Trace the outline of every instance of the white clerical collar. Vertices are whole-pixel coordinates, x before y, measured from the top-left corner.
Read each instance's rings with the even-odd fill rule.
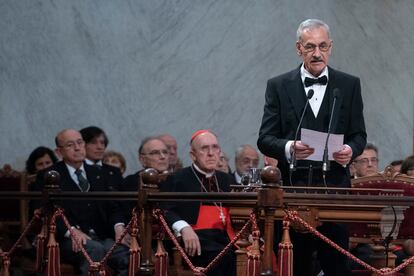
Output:
[[[97,162],[95,162],[89,159],[85,159],[85,163],[89,165],[95,165],[102,166],[102,161],[100,160]]]
[[[202,170],[194,163],[192,164],[195,169],[200,173],[202,174],[207,178],[211,177],[213,176],[215,172],[209,173],[206,172]]]
[[[300,69],[300,70],[302,82],[304,82],[304,81],[306,77],[311,78],[320,78],[318,77],[326,76],[328,79],[329,80],[328,66],[326,66],[320,75],[316,77],[317,76],[312,75],[309,71],[305,69],[304,64],[303,62]]]

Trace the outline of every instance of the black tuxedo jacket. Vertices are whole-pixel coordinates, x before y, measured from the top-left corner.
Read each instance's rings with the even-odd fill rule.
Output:
[[[115,223],[124,221],[118,204],[110,201],[88,200],[63,200],[54,203],[64,209],[64,213],[72,226],[78,226],[84,233],[88,234],[89,230],[93,229],[100,238],[114,238],[114,232],[113,228]],[[57,171],[60,175],[60,189],[63,191],[80,191],[77,185],[72,179],[64,162],[60,161],[47,169],[38,173],[34,189],[37,190],[42,190],[44,183],[44,176],[46,172],[52,170]],[[84,162],[84,167],[90,186],[90,191],[110,191],[108,180],[104,176],[101,169],[88,165]],[[62,239],[67,230],[61,219],[57,219],[57,238]]]
[[[186,167],[169,176],[165,182],[161,183],[160,188],[160,192],[201,192],[200,184],[190,167]],[[196,224],[198,217],[201,202],[185,202],[175,203],[174,202],[162,206],[165,212],[165,216],[167,221],[170,226],[176,221],[183,220],[190,224]],[[216,171],[216,175],[220,191],[226,192],[230,192],[230,186],[233,182],[231,175],[220,171]]]
[[[298,126],[301,115],[306,102],[306,96],[300,73],[300,67],[294,70],[269,80],[267,84],[265,99],[264,113],[257,143],[258,147],[263,154],[278,159],[283,178],[285,179],[288,174],[288,162],[285,155],[285,146],[288,140],[294,140],[296,130]],[[337,134],[344,134],[344,144],[348,144],[352,148],[353,154],[352,159],[361,154],[366,144],[366,134],[363,113],[363,104],[361,94],[360,78],[355,77],[328,67],[329,73],[329,80],[326,91],[329,101],[329,111],[332,110],[333,98],[333,89],[339,88],[331,129],[332,133]],[[349,174],[348,169],[345,170],[335,162],[332,162],[331,174]]]

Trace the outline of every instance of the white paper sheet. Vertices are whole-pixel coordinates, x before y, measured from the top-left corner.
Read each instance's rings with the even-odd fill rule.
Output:
[[[323,161],[323,154],[327,137],[327,133],[312,130],[303,128],[301,130],[301,141],[306,144],[315,149],[313,154],[306,158],[308,160],[319,161]],[[343,142],[344,136],[343,134],[330,134],[328,144],[328,156],[329,160],[333,160],[333,153],[342,150],[343,146]]]

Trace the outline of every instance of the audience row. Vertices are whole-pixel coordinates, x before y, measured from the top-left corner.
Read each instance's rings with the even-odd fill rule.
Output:
[[[161,173],[172,173],[160,189],[166,191],[200,191],[200,187],[208,191],[228,191],[231,184],[248,184],[251,180],[250,170],[260,167],[260,155],[252,145],[241,145],[235,152],[235,171],[231,172],[228,159],[223,153],[214,133],[208,130],[198,131],[192,136],[190,154],[192,165],[184,169],[181,161],[177,156],[177,142],[171,135],[165,134],[144,139],[138,148],[138,159],[144,169],[123,178],[126,167],[125,160],[119,152],[106,151],[109,141],[104,131],[98,127],[92,126],[79,130],[65,129],[58,133],[55,139],[56,147],[55,152],[45,147],[36,148],[30,155],[26,164],[27,174],[38,174],[32,190],[42,190],[45,171],[52,169],[60,173],[60,186],[63,191],[138,191],[142,170],[152,168]],[[136,202],[116,202],[89,200],[83,201],[63,201],[59,203],[65,210],[65,214],[72,226],[72,231],[94,260],[102,259],[116,239],[120,237],[131,217],[131,212]],[[177,234],[182,236],[186,252],[197,261],[197,255],[201,254],[200,240],[194,236],[194,229],[206,227],[204,223],[197,220],[197,216],[204,213],[211,219],[211,214],[217,213],[215,217],[220,218],[214,225],[221,225],[220,231],[229,231],[229,215],[225,207],[217,204],[203,208],[196,204],[187,208],[181,205],[167,207],[171,227]],[[88,274],[88,263],[79,254],[81,248],[69,238],[69,232],[60,221],[57,226],[57,237],[61,245],[62,258],[77,265],[84,276]],[[352,177],[361,177],[378,173],[378,150],[373,144],[368,144],[362,154],[353,160],[350,169]],[[128,247],[117,247],[108,264],[120,275],[126,275],[128,267]],[[414,155],[401,162],[392,162],[397,171],[414,176]],[[263,156],[263,165],[277,166],[278,160]],[[128,234],[122,241],[124,245],[129,245],[130,237]],[[32,202],[32,210],[40,207],[40,203]],[[191,226],[183,222],[179,217],[192,222]],[[227,243],[220,241],[220,247],[213,250],[217,251]],[[195,178],[187,183],[186,178]],[[198,214],[191,213],[198,208]],[[191,182],[194,186],[187,186]]]

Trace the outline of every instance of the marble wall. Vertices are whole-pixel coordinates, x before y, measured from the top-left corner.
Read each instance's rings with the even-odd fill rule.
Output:
[[[54,136],[60,130],[67,127],[80,128],[95,124],[106,130],[110,139],[109,148],[122,152],[127,157],[128,173],[138,170],[137,151],[140,140],[146,136],[163,133],[170,133],[178,138],[180,157],[188,164],[188,142],[192,131],[201,128],[211,128],[218,134],[224,150],[232,159],[237,146],[244,143],[256,144],[262,114],[266,80],[299,65],[300,59],[296,56],[294,47],[297,24],[307,18],[321,18],[331,25],[334,47],[330,64],[334,67],[361,77],[368,137],[380,147],[381,166],[394,159],[401,158],[413,152],[413,108],[414,60],[413,51],[414,1],[356,0],[352,1],[332,0],[228,0],[224,1],[196,0],[0,0],[0,164],[9,163],[21,170],[29,153],[39,145],[54,146]]]

